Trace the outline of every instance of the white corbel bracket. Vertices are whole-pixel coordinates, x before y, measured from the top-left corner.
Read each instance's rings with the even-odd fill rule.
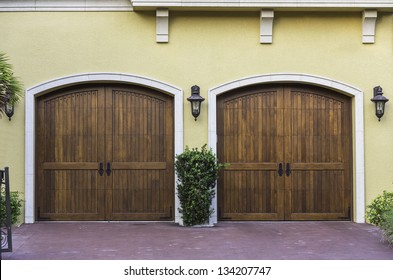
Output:
[[[159,43],[168,43],[169,41],[169,10],[165,8],[160,8],[156,10],[156,42]]]
[[[368,43],[372,43],[371,44],[375,42],[375,35],[377,15],[377,11],[375,10],[364,10],[363,13],[363,18],[362,37],[362,41],[364,44]]]
[[[272,41],[273,31],[273,27],[274,11],[272,10],[261,10],[260,15],[260,43],[263,44],[271,44],[273,40]]]

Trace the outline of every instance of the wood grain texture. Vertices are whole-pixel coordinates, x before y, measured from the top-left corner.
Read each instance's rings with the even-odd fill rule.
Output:
[[[70,88],[42,96],[37,99],[36,166],[37,173],[36,177],[37,183],[36,197],[37,209],[37,219],[68,220],[149,220],[172,219],[173,213],[174,187],[173,163],[174,159],[173,120],[173,98],[165,94],[138,87],[132,87],[91,85],[87,87]],[[105,172],[110,166],[110,174],[99,175],[100,162]]]
[[[304,86],[276,85],[278,86],[249,87],[223,94],[217,99],[218,155],[220,161],[229,163],[229,167],[221,172],[218,187],[219,218],[224,219],[249,220],[323,220],[350,219],[352,181],[351,170],[352,166],[351,103],[350,98],[327,90]],[[279,176],[278,169],[280,162],[285,170],[288,164],[291,174]]]

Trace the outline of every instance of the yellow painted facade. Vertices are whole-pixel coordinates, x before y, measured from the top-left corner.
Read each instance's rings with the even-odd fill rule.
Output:
[[[0,51],[7,53],[14,68],[15,74],[23,83],[26,89],[59,78],[84,73],[103,72],[132,74],[164,82],[182,89],[184,93],[184,146],[199,147],[208,142],[208,91],[220,85],[247,77],[277,73],[307,74],[322,77],[353,86],[363,92],[364,134],[364,165],[365,205],[384,190],[393,191],[393,12],[378,12],[374,44],[362,44],[362,11],[276,11],[274,15],[273,44],[260,44],[259,39],[260,20],[258,11],[173,11],[169,10],[169,43],[156,43],[156,11],[92,12],[0,12]],[[6,117],[0,118],[0,167],[10,166],[12,189],[24,192],[25,180],[25,99],[15,107],[15,114],[10,123]],[[202,105],[201,114],[196,123],[191,115],[187,99],[190,95],[190,87],[196,84],[201,87],[201,95],[207,99]],[[386,112],[379,123],[375,115],[374,105],[371,101],[374,86],[382,86],[385,96],[391,100],[386,105]]]

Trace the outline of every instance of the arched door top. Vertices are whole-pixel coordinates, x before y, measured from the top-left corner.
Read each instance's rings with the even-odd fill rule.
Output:
[[[63,88],[76,85],[80,85],[92,83],[108,83],[131,84],[149,88],[174,96],[174,154],[180,154],[183,150],[183,91],[179,88],[158,80],[131,74],[123,73],[105,73],[85,73],[72,75],[58,78],[41,83],[26,90],[25,125],[25,203],[25,223],[34,223],[34,210],[35,208],[34,201],[35,151],[34,147],[35,131],[35,123],[36,97]],[[176,216],[180,215],[176,212]],[[174,208],[177,209],[177,204]]]
[[[303,84],[312,85],[323,88],[327,88],[345,95],[351,96],[354,100],[353,125],[354,129],[353,133],[355,141],[353,145],[354,157],[354,183],[355,193],[354,202],[355,210],[354,221],[360,223],[365,223],[365,208],[364,199],[365,195],[364,166],[364,134],[363,99],[363,91],[351,85],[339,81],[324,77],[301,73],[272,73],[246,77],[225,83],[210,89],[208,93],[208,100],[209,104],[208,115],[208,144],[217,154],[217,116],[216,111],[217,103],[217,96],[226,92],[239,88],[252,85],[276,83]],[[210,222],[214,224],[217,220],[217,216],[213,216]],[[217,201],[214,201],[214,207],[217,207]]]
[[[43,83],[37,85],[31,88],[26,91],[27,95],[39,95],[44,94],[49,91],[68,86],[91,83],[114,82],[118,83],[139,85],[155,89],[176,96],[183,93],[181,89],[164,82],[150,78],[145,77],[131,74],[123,73],[83,73],[62,77],[47,81]]]
[[[359,89],[357,88],[339,81],[323,77],[308,74],[286,73],[274,73],[272,74],[266,74],[247,77],[225,83],[209,90],[209,95],[218,95],[231,90],[242,87],[247,86],[259,84],[278,83],[293,83],[306,84],[313,85],[326,88],[351,96],[361,95],[364,93]]]

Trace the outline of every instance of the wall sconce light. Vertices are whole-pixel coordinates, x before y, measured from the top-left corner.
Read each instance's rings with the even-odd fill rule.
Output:
[[[5,108],[5,113],[9,119],[10,122],[11,120],[11,119],[14,114],[14,104],[10,102],[10,100],[9,96],[6,96],[5,106],[4,110]]]
[[[375,88],[374,86],[374,97],[370,100],[375,103],[375,112],[378,119],[380,122],[380,118],[384,115],[385,106],[385,103],[389,101],[390,100],[383,96],[382,88],[380,86],[376,86]]]
[[[194,116],[196,122],[198,115],[199,117],[201,107],[201,103],[205,100],[204,98],[200,96],[200,87],[196,85],[195,85],[191,87],[191,96],[186,100],[190,101],[191,105],[191,111],[193,116]]]

